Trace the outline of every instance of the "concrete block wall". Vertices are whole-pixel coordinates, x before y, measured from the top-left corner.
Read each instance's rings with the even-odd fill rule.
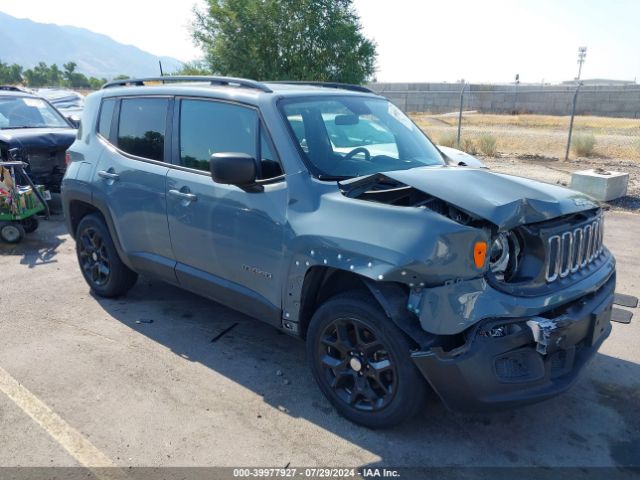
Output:
[[[470,84],[465,89],[463,106],[464,110],[477,110],[484,113],[509,113],[514,112],[553,115],[570,115],[575,86],[557,85],[519,85],[516,92],[515,85],[500,85]],[[446,113],[459,111],[462,84],[441,83],[373,83],[368,86],[375,92],[385,96],[404,111],[413,112]],[[622,86],[583,86],[580,90],[576,106],[576,114],[616,117],[640,118],[640,85],[626,85]]]

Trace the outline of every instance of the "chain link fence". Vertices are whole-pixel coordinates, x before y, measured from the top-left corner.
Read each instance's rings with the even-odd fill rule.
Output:
[[[581,158],[640,161],[640,85],[626,85],[622,87],[563,86],[494,86],[451,84],[372,84],[371,88],[389,99],[410,115],[435,143],[458,148],[474,155],[519,157],[524,158],[558,160]]]

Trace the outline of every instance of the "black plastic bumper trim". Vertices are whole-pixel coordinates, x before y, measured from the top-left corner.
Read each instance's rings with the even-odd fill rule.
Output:
[[[498,319],[482,322],[467,330],[467,343],[449,353],[437,348],[413,353],[412,357],[416,365],[448,408],[458,411],[475,412],[498,410],[538,402],[556,395],[568,389],[577,379],[581,370],[588,364],[611,331],[611,315],[615,285],[615,273],[599,290],[576,301],[548,320],[558,321],[558,347],[546,355],[538,353],[531,329],[525,324],[531,317],[507,319]],[[498,370],[497,364],[503,358],[512,358],[516,365],[521,361],[526,376],[511,378]],[[512,324],[516,326],[510,333],[499,337],[478,334],[499,325]]]

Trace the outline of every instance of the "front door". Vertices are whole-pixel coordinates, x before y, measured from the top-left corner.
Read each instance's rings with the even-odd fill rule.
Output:
[[[198,99],[182,99],[176,101],[174,112],[174,140],[178,146],[173,150],[182,169],[171,169],[167,178],[167,208],[169,228],[176,261],[176,274],[181,284],[233,308],[275,324],[280,324],[281,286],[283,279],[283,237],[286,224],[287,191],[285,178],[271,143],[263,129],[256,109],[239,104]],[[214,183],[209,172],[209,157],[218,152],[238,152],[257,157],[262,185],[258,188],[245,190],[235,186]]]

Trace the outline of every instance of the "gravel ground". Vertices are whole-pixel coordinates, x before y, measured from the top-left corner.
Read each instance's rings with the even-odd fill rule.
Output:
[[[481,158],[493,171],[530,178],[549,183],[571,186],[571,173],[576,171],[597,168],[603,168],[608,170],[628,172],[630,176],[627,195],[619,199],[606,203],[611,209],[622,210],[636,213],[640,212],[640,163],[632,161],[597,159],[589,159],[583,158],[566,162],[557,159],[538,156],[502,156],[495,158]]]

